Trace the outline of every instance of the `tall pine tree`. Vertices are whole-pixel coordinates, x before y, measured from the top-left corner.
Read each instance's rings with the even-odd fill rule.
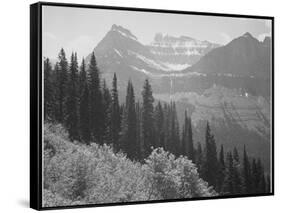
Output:
[[[205,143],[206,155],[204,163],[203,174],[204,179],[211,185],[216,189],[217,181],[217,173],[218,169],[216,145],[214,137],[211,133],[209,122],[207,122],[205,138]]]
[[[234,188],[234,194],[241,194],[242,192],[242,183],[240,171],[240,162],[239,155],[238,151],[236,147],[234,147],[233,152],[233,178],[234,184],[233,182]]]
[[[141,131],[142,133],[141,119],[142,121],[142,110],[140,102],[137,102],[136,105],[136,138],[136,154],[135,159],[141,161],[143,160],[143,151],[142,136]]]
[[[154,125],[153,116],[153,112],[154,110],[153,105],[154,99],[152,95],[152,89],[148,79],[146,79],[144,85],[142,93],[143,103],[142,122],[142,131],[144,147],[144,157],[146,157],[150,154],[152,145],[153,146],[155,146],[154,141],[154,128],[153,123]]]
[[[87,82],[87,75],[85,62],[84,58],[82,58],[81,67],[80,65],[79,80],[79,93],[80,99],[83,94],[85,85]]]
[[[51,64],[49,58],[46,58],[44,61],[44,120],[47,121],[52,121],[54,118],[54,105],[54,91],[52,79],[52,69]]]
[[[119,143],[119,136],[121,129],[121,112],[119,104],[118,90],[117,87],[117,78],[115,72],[114,75],[112,85],[111,97],[112,101],[110,113],[111,113],[111,120],[110,118],[111,124],[110,132],[111,136],[111,140],[113,144],[113,146],[115,150],[116,151],[120,150],[121,147]]]
[[[69,137],[71,141],[80,139],[79,138],[79,134],[78,127],[79,127],[78,122],[78,87],[77,89],[78,81],[78,66],[77,57],[76,53],[72,53],[71,57],[70,72],[70,73],[68,81],[68,92],[66,102],[66,122],[65,120],[66,127],[69,133]]]
[[[155,130],[155,147],[163,147],[164,149],[164,114],[162,106],[160,102],[161,101],[159,101],[155,108],[154,114]]]
[[[183,154],[187,156],[188,158],[194,162],[195,158],[194,153],[193,136],[192,129],[192,125],[191,118],[187,116],[186,110],[185,112],[185,119],[183,128],[182,141],[182,146]]]
[[[138,152],[137,147],[137,126],[136,121],[137,121],[135,105],[135,98],[133,86],[130,80],[128,83],[127,89],[126,102],[123,112],[122,119],[122,124],[121,137],[120,137],[122,149],[127,155],[130,159],[136,159],[137,153]]]
[[[91,139],[90,118],[89,98],[89,93],[86,68],[85,63],[85,61],[83,57],[82,62],[80,67],[79,80],[79,125],[79,129],[81,141],[87,144],[89,144]]]
[[[111,130],[111,104],[112,102],[110,90],[108,88],[106,84],[106,82],[104,79],[103,84],[102,90],[103,104],[103,125],[103,133],[102,131],[103,138],[103,142],[108,143],[106,144],[112,145]]]
[[[68,82],[68,63],[66,57],[66,55],[64,49],[61,49],[58,58],[58,63],[56,69],[56,86],[55,84],[56,91],[56,95],[57,107],[56,118],[57,122],[65,124],[65,120],[66,116],[65,117],[66,107],[66,102]]]
[[[222,193],[223,189],[223,184],[224,182],[226,169],[225,165],[224,152],[224,148],[222,144],[221,146],[219,155],[218,170],[218,174],[217,191],[220,193]]]
[[[90,124],[92,135],[96,143],[102,144],[103,134],[103,124],[104,120],[103,113],[103,102],[101,89],[100,80],[100,74],[99,70],[97,66],[96,60],[94,52],[92,52],[89,66],[88,70],[89,78],[89,89],[90,99],[89,103],[90,105]]]
[[[85,83],[80,101],[79,113],[80,115],[80,131],[81,139],[84,143],[89,144],[91,139],[90,119],[90,115],[89,100],[89,92],[88,85],[89,84]]]
[[[223,185],[223,194],[232,195],[235,193],[234,184],[234,169],[232,153],[230,152],[227,153],[226,162],[226,172],[225,179]]]
[[[251,171],[250,164],[247,153],[245,145],[244,144],[243,161],[243,168],[242,172],[243,182],[243,193],[246,194],[250,194],[252,189],[251,186]]]

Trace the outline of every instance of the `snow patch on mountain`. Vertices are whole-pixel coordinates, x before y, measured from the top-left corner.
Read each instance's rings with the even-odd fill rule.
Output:
[[[147,75],[152,77],[156,77],[158,75],[155,75],[149,72],[144,69],[141,69],[136,67],[132,65],[130,65],[130,67],[137,71],[141,72]]]
[[[164,65],[170,69],[171,70],[176,71],[180,71],[187,68],[191,66],[192,65],[185,63],[187,64],[176,64],[165,62],[163,62],[163,66]]]
[[[122,58],[123,57],[121,53],[116,49],[114,47],[114,50],[117,54],[118,55]]]
[[[138,53],[132,51],[128,51],[129,54],[132,55],[133,55],[145,63],[150,67],[154,69],[155,69],[167,72],[177,71],[181,71],[181,70],[185,69],[191,65],[187,64],[175,64],[166,62],[162,62],[157,60],[154,60],[150,58],[148,58]]]
[[[160,70],[169,71],[166,66],[165,66],[159,62],[156,61],[148,58],[138,53],[132,51],[128,51],[129,53],[130,54],[135,56],[139,59],[146,63],[146,64],[152,68]]]

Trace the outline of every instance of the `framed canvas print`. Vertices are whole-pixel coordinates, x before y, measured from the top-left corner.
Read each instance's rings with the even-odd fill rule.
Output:
[[[30,6],[30,72],[30,116],[30,205],[34,210],[148,203],[274,195],[274,135],[274,18],[263,16],[193,12],[71,4],[39,2]]]

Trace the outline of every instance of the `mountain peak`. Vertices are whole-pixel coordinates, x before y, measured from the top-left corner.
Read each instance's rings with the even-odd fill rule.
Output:
[[[117,32],[123,36],[134,40],[137,40],[137,37],[134,35],[127,29],[119,25],[113,24],[111,28],[111,31],[113,31]]]
[[[263,44],[270,46],[271,44],[271,37],[270,36],[266,36],[263,41]]]
[[[245,32],[247,33],[243,34],[243,37],[249,38],[253,38],[253,37],[249,32]]]

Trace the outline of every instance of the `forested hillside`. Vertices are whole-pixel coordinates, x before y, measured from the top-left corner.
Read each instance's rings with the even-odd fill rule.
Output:
[[[79,67],[76,53],[72,53],[69,64],[63,49],[59,53],[59,59],[53,68],[48,58],[44,60],[44,118],[45,122],[44,131],[44,206],[69,205],[89,203],[105,203],[149,200],[170,199],[224,195],[255,194],[270,192],[270,178],[265,174],[261,160],[248,157],[245,145],[243,153],[239,153],[236,148],[232,150],[224,150],[223,144],[218,151],[215,139],[208,121],[204,133],[204,141],[194,143],[191,118],[185,112],[183,126],[179,124],[175,102],[159,102],[154,99],[152,88],[148,79],[143,82],[142,99],[135,98],[134,85],[129,79],[128,83],[125,102],[120,103],[118,93],[118,77],[115,73],[110,88],[103,79],[97,65],[93,51],[89,64],[85,64],[84,59]]]

